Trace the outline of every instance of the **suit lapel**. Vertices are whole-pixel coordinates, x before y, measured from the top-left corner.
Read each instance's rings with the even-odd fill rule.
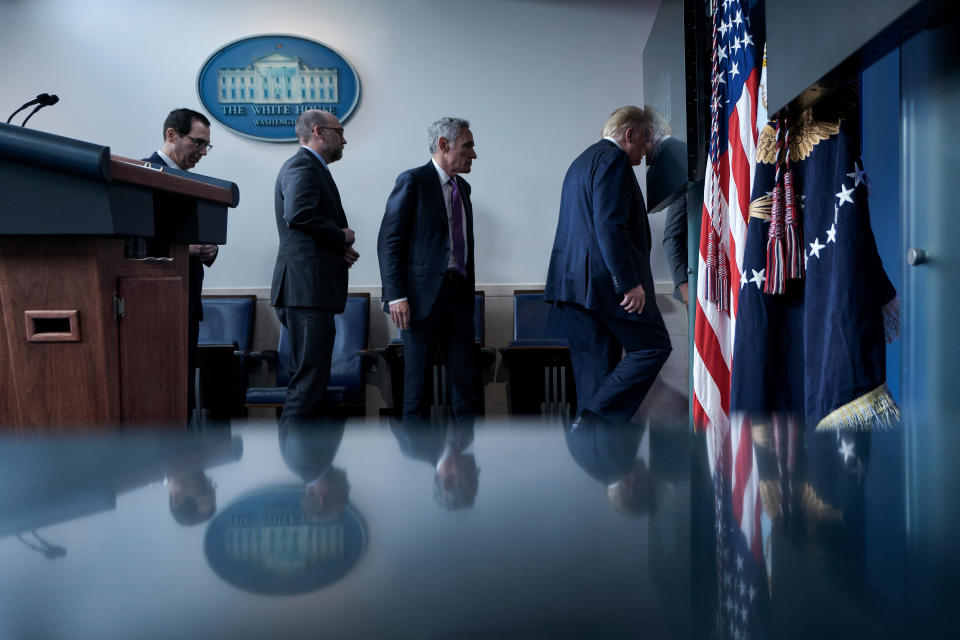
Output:
[[[339,192],[331,173],[327,167],[314,156],[311,152],[304,149],[303,152],[308,154],[317,165],[317,169],[327,187],[331,193],[336,204],[337,209],[338,223],[343,226],[347,226],[346,218]]]

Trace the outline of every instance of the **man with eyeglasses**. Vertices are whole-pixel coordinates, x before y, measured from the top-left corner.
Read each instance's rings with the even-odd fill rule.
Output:
[[[290,344],[290,375],[282,417],[284,423],[308,422],[323,416],[324,395],[329,379],[335,334],[334,315],[344,310],[347,296],[348,270],[360,256],[354,249],[355,233],[349,228],[338,190],[327,165],[341,159],[346,142],[341,124],[336,117],[322,110],[307,110],[298,117],[294,128],[301,146],[281,167],[275,184],[275,211],[279,240],[278,252],[271,289],[271,302],[281,323],[287,328]]]
[[[180,107],[170,112],[163,123],[163,142],[161,148],[143,161],[186,171],[192,169],[212,148],[210,141],[210,123],[207,117],[196,111]],[[218,246],[214,244],[189,244],[190,261],[188,323],[188,421],[196,405],[194,386],[196,373],[199,331],[199,323],[203,319],[202,300],[202,284],[204,276],[204,266],[210,267],[218,255]]]

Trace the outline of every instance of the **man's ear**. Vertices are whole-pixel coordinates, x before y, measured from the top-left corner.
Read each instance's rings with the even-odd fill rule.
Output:
[[[173,143],[176,139],[179,134],[173,127],[168,127],[165,133],[165,141]]]
[[[437,146],[439,151],[446,152],[449,150],[449,140],[445,137],[441,136],[438,138],[438,142]]]

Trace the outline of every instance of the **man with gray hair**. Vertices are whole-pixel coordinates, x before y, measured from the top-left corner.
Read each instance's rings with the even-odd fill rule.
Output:
[[[341,158],[346,142],[341,124],[335,116],[320,110],[307,110],[299,116],[295,128],[301,147],[280,169],[275,186],[275,211],[279,240],[279,246],[271,290],[271,300],[280,321],[287,329],[290,342],[290,375],[282,417],[284,422],[316,420],[323,414],[323,399],[329,378],[335,334],[334,315],[344,310],[347,296],[347,271],[360,256],[354,249],[355,233],[348,226],[339,193],[327,165]]]
[[[545,288],[545,300],[555,302],[566,318],[579,412],[573,427],[584,422],[624,424],[630,421],[671,351],[670,340],[655,299],[650,259],[651,237],[643,196],[632,167],[640,164],[646,151],[649,131],[643,109],[627,105],[612,112],[603,130],[603,139],[595,143],[574,160],[564,178],[558,223]]]
[[[401,173],[387,202],[378,238],[378,255],[382,280],[384,308],[400,331],[404,346],[404,379],[403,422],[414,423],[429,420],[429,408],[424,393],[430,351],[437,343],[445,359],[447,371],[453,383],[452,406],[456,422],[468,422],[481,408],[481,394],[473,323],[475,278],[474,261],[473,218],[469,185],[459,174],[468,173],[475,158],[474,139],[466,120],[446,117],[434,122],[428,131],[431,160],[424,165]]]

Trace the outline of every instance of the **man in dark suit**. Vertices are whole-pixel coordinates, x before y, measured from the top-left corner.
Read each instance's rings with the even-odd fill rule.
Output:
[[[275,210],[279,239],[279,249],[272,282],[271,301],[281,322],[288,329],[291,351],[290,376],[283,413],[284,422],[315,420],[322,415],[323,399],[329,378],[335,334],[334,315],[344,310],[347,296],[347,271],[360,256],[353,248],[355,233],[348,226],[338,190],[327,165],[340,159],[344,145],[343,128],[335,116],[320,110],[307,110],[297,118],[296,132],[302,148],[280,168],[275,187]]]
[[[474,454],[465,452],[474,441],[473,425],[428,426],[409,424],[392,425],[391,429],[403,454],[409,458],[426,462],[435,468],[433,492],[435,502],[444,509],[455,510],[473,506],[478,490],[479,468]]]
[[[663,245],[675,287],[674,298],[688,304],[687,213],[685,188],[687,181],[687,145],[671,136],[671,128],[665,117],[648,104],[644,109],[647,119],[647,147],[645,154],[647,169],[646,176],[648,200],[651,210],[668,201],[663,237]]]
[[[202,113],[185,108],[170,111],[163,125],[164,140],[161,148],[143,161],[186,171],[193,168],[212,148],[210,141],[210,122]],[[204,276],[204,266],[210,267],[218,255],[218,247],[214,244],[190,244],[188,327],[188,420],[196,405],[195,390],[199,329],[199,323],[203,319],[202,298],[202,284]]]
[[[644,111],[636,107],[622,107],[611,114],[603,130],[604,138],[590,146],[571,164],[563,183],[559,219],[546,282],[545,300],[555,302],[566,315],[572,363],[577,391],[579,420],[629,423],[671,351],[670,341],[655,299],[650,260],[651,237],[643,197],[632,167],[643,161],[647,134]]]
[[[469,185],[459,174],[468,173],[475,158],[474,139],[466,120],[447,117],[434,122],[429,129],[431,160],[424,165],[401,173],[387,202],[378,240],[378,253],[383,289],[384,308],[400,331],[404,346],[404,382],[403,421],[416,422],[428,419],[429,413],[424,390],[430,350],[439,343],[453,386],[452,406],[457,422],[469,421],[481,408],[481,396],[473,322],[475,285],[473,219]]]

